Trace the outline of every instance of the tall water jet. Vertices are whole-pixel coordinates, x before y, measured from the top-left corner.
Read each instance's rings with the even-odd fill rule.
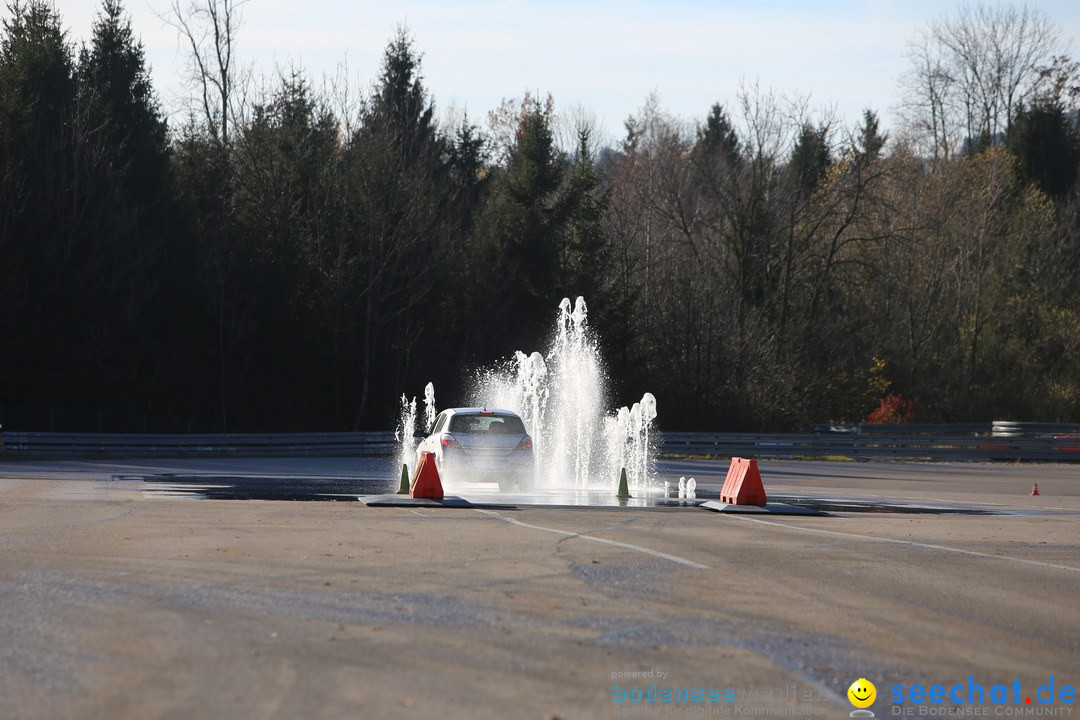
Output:
[[[587,484],[592,466],[593,442],[600,436],[606,379],[600,366],[599,355],[587,327],[587,309],[584,299],[579,297],[572,308],[568,298],[564,298],[560,304],[556,338],[549,354],[550,364],[555,368],[551,375],[551,391],[557,411],[544,418],[543,428],[550,433],[549,443],[550,453],[539,455],[549,469],[551,479],[561,478],[572,479],[574,485],[581,486]]]
[[[415,463],[418,443],[414,436],[416,428],[416,400],[414,396],[410,402],[404,394],[401,397],[401,406],[398,425],[395,431],[395,438],[400,446],[397,466],[409,465],[411,471]]]
[[[433,383],[429,382],[425,387],[424,394],[425,412],[423,430],[428,433],[433,426],[437,414],[435,404],[434,388]]]
[[[656,456],[655,438],[651,433],[653,420],[657,417],[656,399],[651,393],[645,393],[640,401],[628,409],[624,407],[605,420],[606,454],[607,465],[627,468],[631,486],[640,491],[652,484],[656,476],[655,460]]]
[[[622,408],[610,415],[605,414],[607,381],[595,338],[588,327],[588,311],[584,299],[579,297],[573,305],[568,298],[561,301],[555,334],[546,359],[537,352],[527,356],[519,350],[509,364],[480,373],[473,395],[474,404],[511,409],[520,415],[534,439],[537,488],[600,489],[614,487],[622,467],[627,470],[629,484],[639,493],[655,482],[655,451],[650,433],[651,425],[657,414],[655,397],[648,393],[632,409]]]
[[[515,410],[519,415],[532,436],[534,445],[534,456],[539,456],[540,449],[548,443],[541,430],[550,394],[547,384],[547,365],[542,355],[537,351],[527,355],[520,351],[516,351],[512,365],[502,371],[490,370],[481,374],[481,384],[492,394],[484,395],[484,391],[479,391],[481,398],[476,404]],[[541,477],[541,464],[537,462],[534,480],[538,483]]]

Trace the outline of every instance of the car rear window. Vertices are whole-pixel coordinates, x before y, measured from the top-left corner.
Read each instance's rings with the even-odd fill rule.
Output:
[[[451,417],[448,431],[460,433],[522,435],[527,434],[521,418],[514,416],[470,414],[457,414]]]

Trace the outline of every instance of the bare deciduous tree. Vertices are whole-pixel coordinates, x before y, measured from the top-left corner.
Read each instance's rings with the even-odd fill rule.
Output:
[[[199,102],[208,130],[223,146],[228,147],[230,118],[233,111],[234,91],[237,84],[237,72],[235,49],[241,18],[241,10],[246,0],[173,0],[170,16],[164,19],[180,33],[180,38],[190,51],[189,63],[190,81],[200,96]]]
[[[1008,131],[1021,105],[1048,81],[1044,69],[1052,64],[1060,44],[1061,30],[1041,10],[1029,6],[979,4],[975,6],[963,6],[956,14],[933,21],[911,46],[909,71],[901,79],[903,95],[902,105],[910,131],[928,147],[935,159],[946,159],[958,149],[960,143],[993,144],[1000,141]]]
[[[935,45],[927,34],[923,35],[911,44],[909,54],[911,66],[901,81],[903,96],[903,110],[910,142],[917,151],[932,157],[936,161],[949,160],[958,141],[959,129],[953,122],[955,116],[952,105],[954,81],[942,56],[941,48]]]

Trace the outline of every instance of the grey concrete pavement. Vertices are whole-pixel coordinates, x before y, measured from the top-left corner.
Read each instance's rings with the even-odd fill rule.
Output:
[[[0,716],[15,718],[570,718],[615,717],[634,711],[692,717],[714,714],[847,716],[846,686],[863,676],[878,685],[877,717],[892,715],[889,688],[897,684],[1010,683],[1016,678],[1031,693],[1053,676],[1058,686],[1080,682],[1080,468],[1060,466],[762,463],[767,490],[777,494],[948,502],[1007,514],[970,515],[843,513],[824,518],[732,517],[697,509],[525,507],[493,511],[364,507],[358,503],[194,500],[147,493],[136,483],[109,482],[113,474],[183,472],[339,477],[385,472],[362,461],[322,459],[0,464]],[[671,703],[615,701],[619,691],[647,691],[651,685],[731,691],[732,701]],[[666,476],[696,475],[705,494],[719,488],[727,463],[690,461],[665,464]],[[1028,495],[1035,480],[1043,495]]]

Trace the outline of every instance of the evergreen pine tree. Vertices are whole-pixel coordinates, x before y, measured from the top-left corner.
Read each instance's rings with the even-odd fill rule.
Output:
[[[815,128],[808,123],[803,125],[795,145],[789,164],[789,171],[803,198],[809,198],[817,188],[832,160],[827,140],[827,131],[825,127]]]
[[[740,147],[737,133],[722,105],[716,103],[711,108],[708,116],[705,125],[698,130],[698,145],[699,149],[709,155],[718,155],[733,167],[737,166],[739,159]]]
[[[81,52],[78,70],[80,88],[93,108],[94,120],[108,139],[108,145],[116,166],[122,170],[124,190],[131,201],[143,207],[144,214],[151,215],[158,210],[156,206],[170,190],[167,177],[169,158],[167,128],[153,89],[142,44],[134,35],[129,18],[125,16],[121,0],[104,0],[92,28],[91,44]]]
[[[863,163],[868,163],[878,158],[888,139],[888,134],[881,134],[879,130],[879,120],[876,113],[869,109],[865,109],[863,115],[863,123],[860,127],[855,149],[858,157]]]
[[[1080,136],[1075,121],[1069,118],[1060,104],[1055,102],[1041,102],[1027,108],[1021,108],[1011,127],[1007,145],[1010,151],[1017,159],[1017,170],[1023,182],[1035,184],[1050,197],[1061,197],[1074,185],[1080,165]]]

